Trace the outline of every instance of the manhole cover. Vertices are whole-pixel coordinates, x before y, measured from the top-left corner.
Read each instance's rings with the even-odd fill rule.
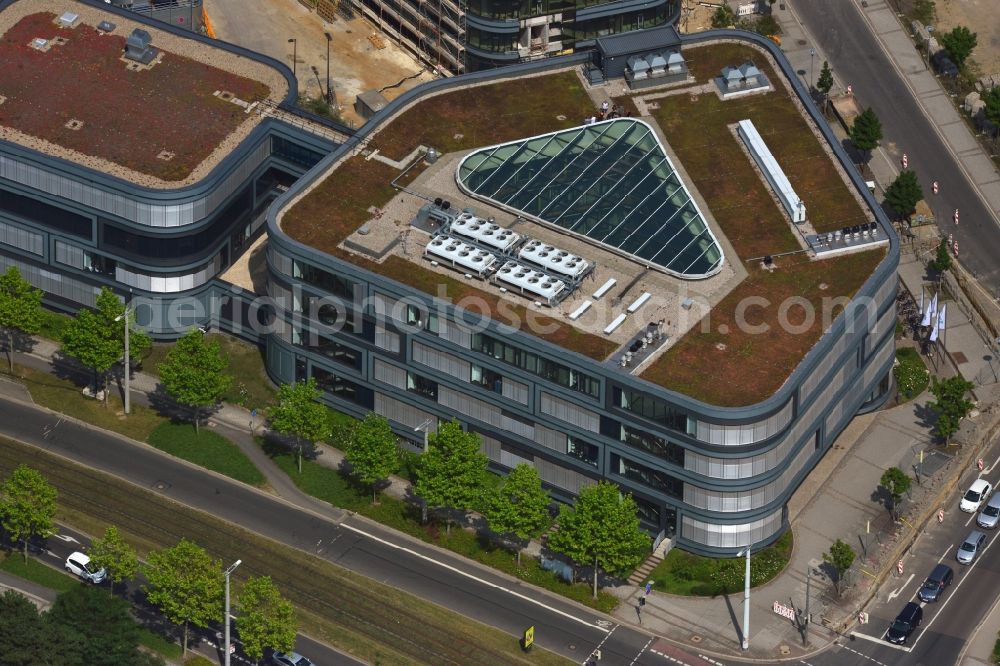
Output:
[[[795,42],[800,46],[804,46],[807,45],[807,41],[803,39],[799,39]]]
[[[698,635],[692,635],[689,640],[693,643],[699,643],[702,641],[702,637]]]
[[[153,484],[153,488],[159,491],[163,491],[170,488],[172,485],[164,481],[158,481]]]
[[[960,364],[967,363],[968,359],[964,353],[959,351],[952,352],[952,356],[956,363]]]
[[[576,645],[574,644],[569,644],[568,647],[571,650],[576,650]]]
[[[787,645],[779,645],[779,650],[782,655],[786,655],[790,654],[790,647]]]

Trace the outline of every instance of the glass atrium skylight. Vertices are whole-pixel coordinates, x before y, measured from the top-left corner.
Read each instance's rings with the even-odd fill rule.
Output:
[[[641,263],[657,267],[676,276],[690,279],[705,278],[721,270],[724,254],[650,125],[632,118],[610,120],[478,150],[465,157],[458,167],[457,180],[462,190],[498,206],[584,236],[618,252],[634,256]]]

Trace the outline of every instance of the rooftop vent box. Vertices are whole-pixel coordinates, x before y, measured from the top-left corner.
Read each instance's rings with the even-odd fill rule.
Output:
[[[116,29],[117,25],[108,21],[102,21],[97,25],[97,30],[104,33],[110,33]]]
[[[67,11],[57,19],[57,24],[61,27],[70,28],[74,28],[80,19],[79,15],[75,13]]]
[[[131,60],[139,62],[143,64],[148,64],[154,60],[157,54],[158,50],[151,46],[151,37],[149,33],[141,29],[135,28],[126,40],[125,58]]]
[[[31,41],[31,46],[37,50],[42,51],[48,50],[49,46],[49,40],[41,38],[36,38]]]

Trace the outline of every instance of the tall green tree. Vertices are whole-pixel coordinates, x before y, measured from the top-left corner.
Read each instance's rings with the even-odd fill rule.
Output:
[[[931,263],[931,268],[940,273],[943,273],[951,268],[953,261],[950,253],[947,239],[943,238],[939,244],[936,251],[935,258]]]
[[[111,290],[105,287],[99,293],[94,310],[82,309],[64,330],[62,350],[67,355],[75,358],[83,365],[93,370],[96,386],[107,389],[109,373],[113,366],[124,358],[125,306]],[[135,328],[134,314],[130,311],[128,317],[130,344],[130,359],[139,360],[152,343],[149,337],[145,332]],[[105,403],[109,391],[105,390]]]
[[[637,507],[631,495],[622,496],[617,485],[605,481],[583,488],[579,494],[574,508],[563,507],[558,521],[558,530],[552,533],[547,543],[550,549],[568,555],[578,566],[593,566],[593,596],[597,596],[599,572],[603,570],[618,575],[623,575],[639,564],[650,546],[650,537],[641,530],[637,514]]]
[[[549,520],[548,507],[551,500],[547,492],[542,488],[541,480],[535,467],[529,464],[523,463],[516,466],[504,479],[501,486],[488,496],[485,506],[484,514],[492,531],[501,535],[513,535],[519,540],[516,551],[518,566],[521,561],[522,544],[545,526]]]
[[[903,495],[908,492],[912,484],[912,479],[908,476],[899,467],[890,467],[883,472],[880,479],[880,486],[886,490],[890,495],[891,505],[889,509],[891,515],[895,520],[896,516],[896,508],[902,500]]]
[[[34,536],[46,538],[55,532],[54,520],[56,509],[57,492],[38,471],[22,464],[13,471],[11,475],[0,488],[0,519],[4,528],[12,540],[23,540],[23,556],[26,563],[29,539]]]
[[[844,574],[848,571],[855,561],[856,555],[852,547],[838,538],[831,546],[828,552],[823,554],[823,560],[831,565],[835,572],[834,584],[836,593],[839,598],[842,584]]]
[[[972,32],[966,26],[958,26],[946,33],[940,35],[940,42],[957,66],[961,69],[977,45],[977,34]]]
[[[437,433],[429,433],[427,452],[422,456],[414,492],[431,508],[458,510],[470,510],[479,506],[486,481],[488,460],[480,451],[480,439],[477,434],[463,431],[458,422],[454,420],[440,424]],[[446,533],[450,533],[452,518],[449,512],[446,524]]]
[[[160,378],[165,388],[175,401],[186,406],[191,410],[197,434],[204,413],[217,406],[232,383],[232,377],[226,373],[228,359],[223,356],[218,342],[197,329],[192,329],[169,350],[165,360],[158,368]]]
[[[298,472],[302,473],[303,442],[312,444],[330,438],[331,426],[327,408],[316,401],[322,396],[322,392],[317,386],[315,379],[311,377],[306,381],[280,386],[278,396],[278,404],[269,410],[270,427],[278,433],[295,438]]]
[[[373,504],[376,500],[377,485],[395,471],[400,456],[395,436],[386,418],[373,412],[369,412],[364,419],[351,430],[345,452],[345,458],[351,467],[351,473],[358,481],[371,489]]]
[[[850,138],[855,147],[864,154],[866,162],[870,158],[870,154],[878,145],[883,136],[881,122],[871,107],[869,107],[856,117],[850,131]]]
[[[40,330],[42,321],[42,309],[41,305],[43,294],[42,290],[34,288],[28,281],[24,279],[16,266],[12,266],[0,276],[0,327],[6,339],[6,348],[10,370],[13,374],[13,353],[15,349],[15,332],[34,334]]]
[[[828,61],[824,60],[816,85],[816,89],[824,96],[824,101],[829,94],[834,84],[832,70],[829,65]]]
[[[109,589],[112,594],[115,586],[123,581],[133,579],[138,571],[138,558],[135,550],[121,535],[117,528],[113,525],[107,527],[103,536],[92,541],[89,553],[93,566],[106,569],[109,585]]]
[[[928,405],[937,415],[935,433],[944,440],[946,444],[950,442],[951,436],[958,431],[962,419],[966,417],[973,407],[973,403],[965,395],[975,386],[960,376],[955,376],[942,380],[932,378],[931,392],[935,396],[936,400]]]
[[[183,649],[185,656],[188,644],[189,626],[206,627],[223,616],[224,576],[221,560],[214,559],[201,547],[184,539],[174,547],[150,553],[144,572],[148,582],[143,588],[151,604],[159,608],[170,622],[183,628]]]
[[[131,605],[125,600],[117,597],[105,595],[95,587],[79,585],[59,595],[46,617],[47,621],[53,624],[63,632],[69,632],[70,639],[75,648],[71,663],[92,666],[117,666],[135,663],[139,645],[140,629],[131,614]]]
[[[21,594],[9,589],[0,596],[0,662],[6,666],[35,666],[53,663],[59,652],[59,646],[53,639],[49,627],[34,604]]]
[[[288,652],[294,648],[297,631],[297,627],[292,604],[282,596],[269,576],[249,578],[238,596],[237,606],[238,612],[238,630],[243,650],[248,657],[259,662],[267,649]]]
[[[885,192],[885,201],[901,219],[908,218],[915,210],[916,204],[925,196],[914,172],[910,170],[903,170],[887,188]]]
[[[769,15],[765,15],[757,19],[753,24],[753,31],[768,37],[781,34],[781,26],[773,16]]]
[[[715,10],[712,16],[711,23],[712,27],[718,29],[733,27],[737,21],[737,17],[732,8],[725,4],[723,4]]]

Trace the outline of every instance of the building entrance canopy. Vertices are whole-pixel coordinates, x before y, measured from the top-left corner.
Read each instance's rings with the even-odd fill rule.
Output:
[[[722,250],[650,125],[636,119],[618,118],[482,149],[465,157],[458,166],[457,179],[462,190],[501,207],[585,237],[616,252],[634,257],[641,263],[685,279],[709,277],[720,270],[724,259]]]

